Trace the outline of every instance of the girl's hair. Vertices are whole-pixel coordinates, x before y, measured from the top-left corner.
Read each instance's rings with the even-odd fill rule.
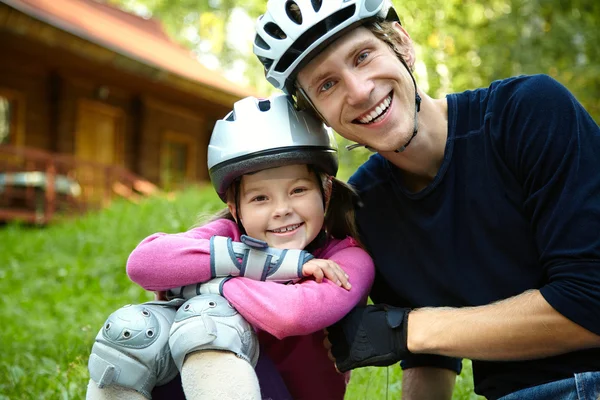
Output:
[[[360,243],[355,217],[355,209],[360,206],[359,197],[354,189],[348,184],[334,177],[331,177],[331,192],[325,215],[322,233],[312,243],[307,246],[307,250],[312,251],[323,245],[323,239],[327,240],[331,238],[339,239],[343,239],[350,235],[362,248],[362,243]],[[245,230],[238,220],[237,222],[227,207],[214,214],[207,222],[211,222],[220,219],[227,219],[237,223],[242,233],[245,234]],[[240,179],[237,179],[229,188],[227,194],[227,198],[235,202],[236,208],[239,203],[239,195]],[[310,165],[309,169],[314,172],[316,178],[321,186],[321,193],[325,203],[323,184],[329,176],[316,170]]]
[[[328,236],[338,239],[343,239],[347,236],[350,236],[357,241],[359,241],[359,236],[356,221],[356,216],[355,209],[360,206],[359,198],[355,190],[348,184],[334,177],[333,176],[331,194],[328,206],[325,215],[324,227]]]

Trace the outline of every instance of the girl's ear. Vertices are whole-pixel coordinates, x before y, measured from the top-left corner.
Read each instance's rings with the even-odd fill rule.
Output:
[[[234,203],[228,201],[227,204],[228,209],[231,214],[235,220],[237,223],[238,221],[237,210]]]
[[[332,193],[333,185],[333,177],[329,175],[325,175],[323,178],[323,186],[325,199],[324,200],[325,208],[325,212],[327,211],[331,197]]]

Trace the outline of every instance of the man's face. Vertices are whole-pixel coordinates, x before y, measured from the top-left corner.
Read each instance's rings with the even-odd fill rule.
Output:
[[[410,75],[389,46],[364,27],[359,27],[339,38],[303,68],[298,75],[298,82],[329,125],[343,137],[371,147],[379,151],[393,151],[405,144],[412,136],[414,120],[415,99],[414,86]]]

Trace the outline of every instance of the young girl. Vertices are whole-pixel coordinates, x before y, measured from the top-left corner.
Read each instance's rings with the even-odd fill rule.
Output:
[[[265,100],[247,98],[235,103],[233,112],[215,125],[208,151],[208,163],[212,182],[221,199],[227,204],[227,212],[206,225],[178,234],[157,233],[143,240],[128,258],[127,273],[132,280],[150,291],[169,291],[171,296],[191,297],[189,301],[152,302],[119,310],[112,315],[97,336],[89,365],[92,379],[88,388],[88,398],[107,398],[109,392],[116,398],[150,398],[153,387],[168,384],[180,370],[186,398],[260,398],[261,389],[263,398],[318,399],[344,399],[346,377],[337,373],[323,345],[323,329],[340,319],[367,296],[374,277],[373,261],[355,240],[354,213],[355,193],[347,186],[333,177],[337,171],[337,152],[332,133],[308,113],[295,111],[284,95]],[[257,366],[260,390],[251,369],[257,362],[257,337],[264,366],[274,363],[278,375],[267,382]],[[271,384],[280,377],[288,393],[268,394]],[[148,317],[149,313],[158,322],[125,329]]]

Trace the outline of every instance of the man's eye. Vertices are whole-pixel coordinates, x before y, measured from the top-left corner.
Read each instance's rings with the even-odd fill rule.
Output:
[[[357,58],[357,63],[359,63],[363,61],[368,57],[369,53],[368,51],[363,51],[365,52],[360,53]]]
[[[331,89],[334,85],[333,81],[328,81],[322,85],[320,89],[321,92],[327,91],[327,90]]]

